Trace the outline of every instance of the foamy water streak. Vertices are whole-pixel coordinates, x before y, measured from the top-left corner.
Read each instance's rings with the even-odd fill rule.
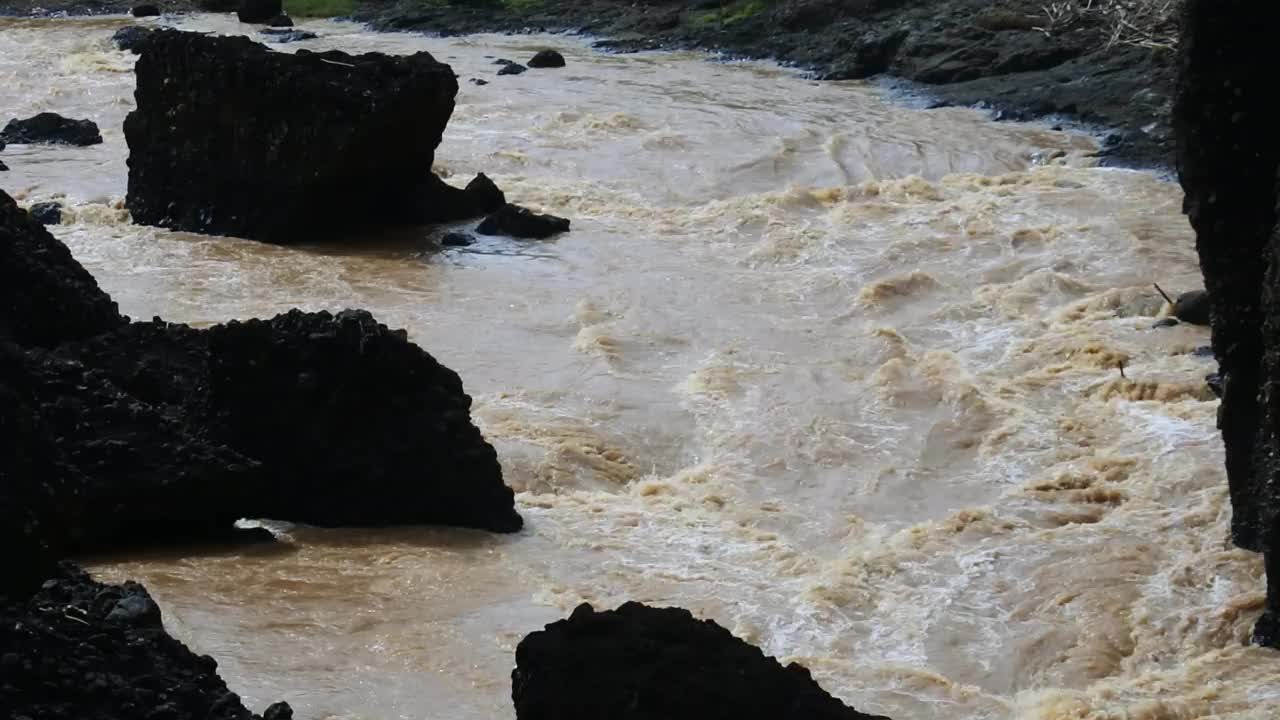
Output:
[[[573,39],[477,37],[445,40],[369,33],[349,24],[306,23],[326,37],[290,47],[432,52],[455,66],[463,84],[438,162],[460,180],[485,170],[518,202],[574,218],[574,232],[550,243],[486,240],[469,249],[435,253],[427,235],[401,246],[358,251],[289,249],[133,227],[125,223],[123,117],[132,104],[131,58],[107,43],[123,20],[0,22],[0,99],[14,116],[48,109],[100,121],[107,143],[91,149],[9,147],[1,183],[29,200],[65,197],[71,222],[55,230],[132,315],[201,323],[302,308],[368,307],[460,372],[476,399],[476,419],[497,447],[529,527],[515,538],[448,530],[330,531],[285,527],[288,548],[146,556],[96,565],[107,578],[138,577],[155,592],[176,634],[219,659],[224,677],[254,707],[287,698],[303,718],[510,718],[509,671],[518,638],[584,600],[609,605],[628,599],[688,606],[774,653],[809,664],[826,687],[860,708],[901,718],[1086,719],[1274,718],[1280,711],[1280,661],[1243,643],[1263,601],[1260,560],[1227,544],[1228,505],[1204,359],[1190,353],[1208,338],[1199,328],[1148,329],[1163,308],[1149,284],[1190,289],[1199,276],[1177,189],[1146,174],[1087,168],[1088,138],[987,121],[971,111],[905,111],[860,84],[814,84],[766,64],[720,64],[681,54],[599,55]],[[497,78],[491,56],[520,60],[547,43],[565,51],[568,68]],[[183,28],[240,33],[227,17],[177,20]]]

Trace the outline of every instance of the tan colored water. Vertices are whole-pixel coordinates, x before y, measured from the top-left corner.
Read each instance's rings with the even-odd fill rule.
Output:
[[[285,527],[288,548],[155,556],[97,564],[101,576],[144,580],[160,601],[175,634],[219,659],[224,677],[255,708],[286,698],[305,719],[510,718],[509,673],[518,639],[584,600],[609,606],[627,599],[686,606],[778,655],[810,665],[826,688],[862,709],[905,719],[1144,720],[1280,716],[1280,656],[1243,645],[1263,601],[1260,560],[1227,544],[1228,505],[1211,400],[1202,387],[1209,363],[1187,353],[1208,338],[1199,328],[1148,329],[1162,307],[1149,284],[1189,290],[1199,278],[1178,189],[1147,174],[1088,168],[1089,139],[985,120],[968,110],[907,111],[860,84],[813,84],[766,64],[716,64],[694,55],[601,56],[564,37],[429,39],[313,22],[326,39],[293,46],[405,52],[426,48],[454,65],[465,82],[438,158],[460,180],[485,170],[513,200],[574,218],[573,233],[545,244],[489,240],[465,251],[431,252],[429,243],[377,251],[299,250],[129,226],[119,206],[126,187],[121,119],[131,106],[131,57],[107,43],[119,20],[15,22],[0,24],[0,105],[15,117],[47,109],[98,120],[107,143],[92,149],[9,147],[3,185],[32,201],[66,195],[73,222],[55,230],[131,315],[202,323],[303,308],[369,307],[463,374],[485,433],[496,444],[528,529],[508,538],[454,530],[330,531]],[[489,55],[522,59],[543,43],[565,49],[569,68],[496,79]],[[224,18],[190,18],[181,27],[238,33]]]

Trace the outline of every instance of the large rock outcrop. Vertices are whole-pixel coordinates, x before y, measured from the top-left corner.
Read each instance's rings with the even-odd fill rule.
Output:
[[[421,224],[477,215],[484,211],[459,205],[466,192],[448,187],[431,172],[434,154],[453,109],[458,86],[452,69],[425,52],[396,57],[373,53],[355,56],[336,51],[279,53],[241,37],[216,37],[165,30],[132,39],[131,48],[141,55],[136,65],[136,108],[123,125],[130,150],[127,205],[135,222],[195,232],[229,235],[280,243],[323,241],[388,226]]]
[[[197,655],[164,631],[160,609],[141,586],[130,582],[120,586],[102,585],[71,566],[62,566],[33,594],[0,594],[0,705],[6,718],[37,720],[114,720],[118,718],[241,720],[257,719],[216,674],[217,662],[211,657]],[[287,704],[279,703],[266,710],[267,720],[287,720],[292,714]]]
[[[198,329],[159,321],[129,323],[61,243],[0,192],[0,494],[0,530],[7,549],[0,560],[0,587],[24,587],[47,571],[51,557],[110,545],[167,542],[224,534],[239,517],[263,517],[323,525],[447,524],[501,531],[516,531],[522,524],[493,449],[470,421],[470,401],[457,374],[364,311],[302,313]]]
[[[567,620],[558,621],[525,637],[517,647],[512,694],[519,720],[761,720],[887,720],[855,711],[821,689],[805,667],[792,663],[786,667],[712,621],[695,619],[686,609],[656,608],[630,602],[613,611],[595,611],[589,604],[580,605]]]
[[[1273,67],[1280,59],[1280,47],[1274,43],[1274,29],[1280,21],[1280,4],[1232,0],[1187,0],[1183,22],[1182,68],[1175,114],[1180,179],[1186,194],[1184,208],[1196,233],[1196,244],[1210,301],[1213,349],[1219,363],[1222,393],[1219,422],[1226,451],[1226,465],[1233,511],[1232,538],[1239,547],[1266,553],[1270,596],[1266,614],[1255,630],[1255,641],[1280,648],[1280,481],[1280,230],[1277,226],[1277,204],[1280,200],[1280,136],[1275,131],[1280,119],[1274,100],[1280,84],[1257,67]]]

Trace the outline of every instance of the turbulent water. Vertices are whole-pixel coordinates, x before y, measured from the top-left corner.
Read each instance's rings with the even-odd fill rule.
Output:
[[[61,197],[70,207],[59,235],[129,314],[202,324],[301,308],[368,307],[463,375],[481,428],[497,448],[528,528],[514,537],[451,530],[329,531],[283,526],[286,547],[161,554],[96,563],[101,576],[142,579],[160,600],[173,633],[219,660],[223,676],[255,709],[284,698],[306,719],[510,719],[509,673],[517,640],[585,600],[608,607],[628,599],[685,606],[779,656],[808,664],[825,687],[860,709],[898,718],[1084,719],[1273,718],[1280,714],[1280,659],[1243,643],[1264,602],[1261,560],[1228,544],[1229,510],[1213,401],[1201,382],[1211,362],[1190,352],[1209,340],[1201,328],[1150,329],[1165,308],[1150,286],[1190,290],[1199,279],[1177,187],[1148,174],[1089,167],[1089,137],[988,121],[971,110],[907,110],[864,84],[816,84],[768,64],[720,64],[692,54],[603,55],[565,37],[437,39],[368,33],[351,24],[307,23],[322,39],[289,46],[434,53],[457,69],[463,84],[437,163],[459,183],[484,170],[517,202],[573,218],[574,231],[549,243],[486,239],[465,250],[438,251],[431,230],[405,244],[366,250],[285,248],[129,226],[122,119],[132,106],[132,58],[108,43],[119,20],[0,21],[0,106],[16,117],[47,109],[100,122],[106,144],[85,149],[10,146],[0,184],[27,202]],[[565,51],[569,67],[496,78],[493,56],[522,60],[547,43]],[[226,18],[183,18],[180,28],[242,33]]]

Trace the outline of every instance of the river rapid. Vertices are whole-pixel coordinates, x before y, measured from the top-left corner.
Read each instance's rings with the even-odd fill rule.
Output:
[[[0,184],[24,203],[56,198],[68,205],[66,224],[52,228],[131,316],[202,324],[303,309],[368,308],[459,372],[475,401],[475,419],[497,451],[528,527],[514,537],[448,529],[324,530],[277,524],[283,546],[160,552],[91,561],[100,578],[142,580],[162,605],[170,632],[219,661],[221,674],[252,708],[287,699],[302,720],[474,720],[512,717],[509,676],[518,639],[585,601],[608,607],[629,600],[684,606],[780,657],[808,665],[824,687],[861,710],[909,719],[1078,720],[1272,719],[1280,715],[1280,660],[1244,643],[1264,601],[1261,557],[1230,547],[1228,501],[1213,399],[1205,387],[1207,329],[1150,327],[1167,309],[1150,286],[1182,291],[1200,286],[1193,243],[1177,186],[1147,173],[1091,167],[1092,138],[1045,127],[992,123],[974,110],[914,110],[861,83],[815,83],[767,63],[717,63],[695,54],[602,55],[575,38],[475,36],[449,39],[367,32],[355,24],[302,22],[322,38],[280,47],[435,54],[460,74],[458,104],[438,153],[437,169],[458,184],[483,170],[516,202],[572,218],[573,232],[544,243],[487,238],[468,248],[441,251],[433,239],[450,227],[367,248],[287,248],[131,226],[123,208],[127,171],[121,122],[133,104],[133,56],[112,48],[110,34],[130,19],[0,20],[0,107],[16,118],[47,110],[98,121],[106,143],[88,148],[9,146]],[[493,57],[522,61],[542,46],[561,48],[569,67],[497,78]],[[159,21],[199,31],[246,33],[232,17],[196,16]]]

